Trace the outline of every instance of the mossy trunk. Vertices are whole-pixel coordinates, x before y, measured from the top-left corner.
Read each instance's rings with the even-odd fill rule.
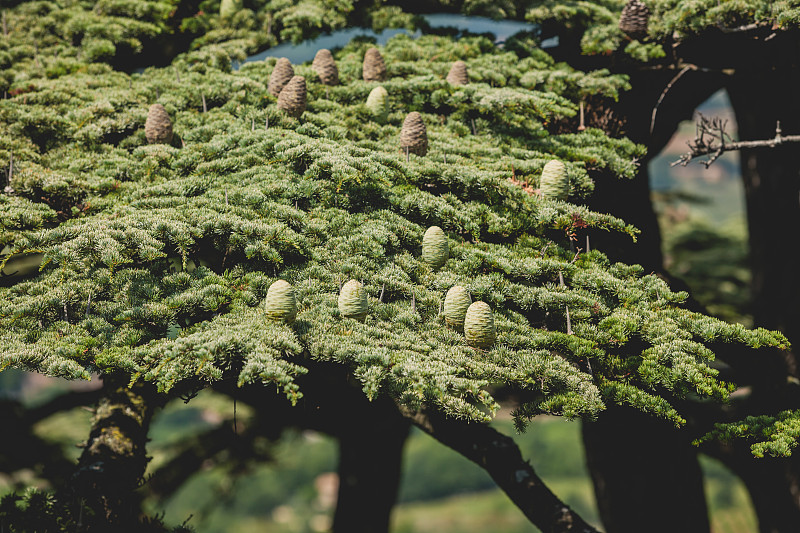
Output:
[[[74,478],[74,487],[78,497],[83,501],[90,512],[82,525],[86,531],[96,531],[125,530],[138,521],[140,510],[140,498],[135,492],[141,483],[149,459],[146,454],[147,434],[153,414],[163,402],[150,384],[136,384],[129,388],[126,381],[107,376],[104,386],[104,393],[93,417],[91,433],[80,458]]]

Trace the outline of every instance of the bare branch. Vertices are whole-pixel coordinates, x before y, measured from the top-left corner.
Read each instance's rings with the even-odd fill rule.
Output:
[[[697,66],[689,64],[679,71],[667,85],[662,92],[656,104],[653,109],[651,117],[650,131],[651,135],[654,131],[656,118],[659,106],[660,106],[667,94],[673,86],[684,74],[690,70],[697,70]]]
[[[682,155],[679,160],[672,162],[671,166],[681,165],[686,167],[695,157],[710,156],[707,160],[699,161],[708,169],[724,152],[752,148],[773,148],[783,144],[800,142],[800,135],[794,135],[782,136],[779,120],[777,123],[775,135],[772,139],[749,141],[734,141],[727,131],[727,121],[716,117],[710,120],[698,112],[699,117],[696,127],[696,139],[687,143],[690,151]]]
[[[555,533],[598,533],[596,529],[587,523],[554,494],[550,490],[538,476],[528,462],[523,459],[520,451],[513,439],[500,433],[488,425],[449,418],[436,412],[413,411],[400,407],[401,413],[421,429],[436,439],[482,467],[532,523],[543,531]]]

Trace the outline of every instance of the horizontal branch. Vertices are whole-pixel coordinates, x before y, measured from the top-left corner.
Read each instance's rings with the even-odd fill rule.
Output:
[[[100,387],[96,389],[80,391],[71,391],[60,395],[41,405],[29,409],[26,416],[29,422],[33,424],[57,413],[67,411],[77,407],[89,406],[98,402],[104,393]]]
[[[599,533],[596,529],[587,523],[554,494],[537,475],[530,464],[522,458],[521,452],[513,439],[500,433],[488,425],[449,418],[441,414],[433,412],[413,411],[400,407],[402,414],[418,427],[436,439],[482,467],[534,525],[543,531],[555,533]]]
[[[709,159],[701,162],[707,169],[712,164],[725,152],[754,148],[774,148],[783,144],[800,142],[800,135],[781,135],[780,120],[777,123],[775,136],[771,139],[747,141],[733,141],[726,130],[727,122],[716,118],[710,120],[700,114],[697,126],[696,140],[687,143],[691,151],[682,155],[679,160],[673,162],[670,166],[680,165],[684,167],[697,157],[710,156]]]

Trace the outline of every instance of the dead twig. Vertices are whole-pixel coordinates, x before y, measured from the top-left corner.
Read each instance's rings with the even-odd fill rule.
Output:
[[[773,148],[783,144],[800,142],[800,135],[782,135],[780,121],[777,122],[775,136],[771,139],[748,141],[734,141],[727,131],[727,121],[716,117],[709,119],[698,113],[699,117],[696,127],[696,136],[694,140],[687,143],[690,150],[684,154],[676,161],[672,162],[671,166],[681,165],[686,166],[697,157],[709,156],[707,160],[699,161],[708,169],[724,152],[752,148]]]

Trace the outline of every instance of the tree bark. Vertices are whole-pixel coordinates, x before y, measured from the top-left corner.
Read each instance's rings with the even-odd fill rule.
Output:
[[[586,445],[587,464],[591,472],[599,509],[604,525],[609,533],[668,532],[707,532],[710,528],[708,518],[701,471],[697,458],[697,450],[691,446],[686,433],[677,431],[666,422],[627,408],[613,407],[600,415],[597,421],[583,423],[583,434]]]
[[[752,276],[753,312],[755,325],[782,331],[795,347],[800,340],[800,309],[797,304],[800,293],[800,280],[797,275],[792,242],[785,234],[800,227],[800,160],[796,147],[788,146],[747,149],[740,152],[747,207]],[[738,70],[728,89],[737,120],[740,139],[757,139],[772,138],[778,119],[785,135],[800,134],[800,102],[796,96],[800,90],[800,40],[795,39],[776,50],[768,66]],[[795,531],[800,520],[800,460],[796,453],[790,458],[753,459],[747,441],[735,441],[720,458],[743,479],[751,495],[762,533],[779,533]],[[798,363],[796,348],[790,351],[761,354],[747,409],[755,413],[773,413],[779,410],[798,407]]]
[[[547,488],[528,462],[523,459],[519,449],[513,440],[485,424],[456,420],[435,412],[420,411],[414,412],[401,408],[401,412],[418,427],[443,444],[453,449],[483,468],[530,521],[542,531],[548,533],[598,533],[596,529],[587,523]]]
[[[630,409],[612,407],[594,422],[583,422],[583,436],[588,466],[595,488],[595,494],[603,523],[609,533],[642,532],[645,523],[648,531],[708,532],[709,528],[702,474],[697,458],[697,452],[686,435],[660,420],[654,420]],[[636,243],[618,236],[593,236],[591,240],[613,260],[642,265],[646,272],[663,272],[661,234],[651,199],[648,164],[669,142],[681,121],[691,119],[696,107],[721,88],[724,80],[722,74],[688,71],[676,80],[678,70],[640,72],[632,74],[632,90],[624,95],[617,109],[627,120],[626,135],[635,142],[647,145],[648,151],[635,178],[631,181],[601,175],[589,204],[593,210],[612,213],[642,230]],[[654,123],[652,111],[658,105]],[[672,82],[671,88],[665,93],[665,88]]]
[[[333,533],[346,533],[356,531],[366,531],[378,533],[389,531],[391,513],[397,499],[400,481],[403,449],[410,429],[410,423],[398,415],[396,410],[373,409],[367,416],[355,418],[339,436],[339,489],[333,524]]]
[[[139,521],[140,509],[140,498],[134,493],[140,484],[149,459],[146,455],[147,434],[153,414],[164,401],[151,384],[138,383],[129,388],[126,380],[119,381],[113,377],[106,376],[104,386],[104,393],[96,410],[89,439],[79,460],[77,470],[74,476],[74,489],[91,513],[79,527],[83,531],[128,531]]]

